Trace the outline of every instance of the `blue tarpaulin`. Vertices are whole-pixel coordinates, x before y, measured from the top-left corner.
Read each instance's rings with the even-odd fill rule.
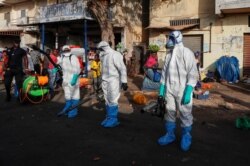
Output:
[[[220,76],[220,78],[229,82],[236,83],[239,79],[240,72],[239,67],[239,62],[237,58],[233,56],[232,57],[224,56],[217,60],[216,64],[216,68]]]

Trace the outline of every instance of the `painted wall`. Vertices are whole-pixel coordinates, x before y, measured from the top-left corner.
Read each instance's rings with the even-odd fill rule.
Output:
[[[21,3],[14,5],[13,5],[11,13],[11,18],[16,19],[20,19],[21,15],[21,10],[26,10],[26,16],[33,17],[35,17],[35,5],[33,1],[28,1]]]
[[[27,19],[23,18],[21,20],[21,10],[25,10],[26,12],[26,16],[28,17],[32,17],[34,18],[36,13],[34,1],[27,1],[26,2],[20,3],[15,4],[9,7],[5,6],[7,7],[0,8],[0,30],[10,30],[23,29],[23,27],[17,27],[16,25],[22,23],[19,21],[27,21]],[[35,43],[36,41],[36,37],[26,32],[20,34],[21,41],[20,45],[23,46],[28,43]],[[0,45],[3,46],[8,46],[8,47],[12,46],[12,43],[14,38],[18,38],[18,36],[5,36],[4,39],[0,39],[1,40]],[[10,12],[10,23],[7,27],[6,22],[4,19],[4,15],[6,12]]]
[[[133,47],[134,45],[139,44],[141,45],[147,41],[143,41],[142,36],[143,31],[142,24],[142,0],[121,0],[112,8],[113,14],[113,20],[114,27],[123,27],[124,29],[124,40],[123,44],[126,49],[128,49],[128,53],[132,56]]]
[[[238,9],[243,8],[250,7],[250,1],[248,0],[216,0],[216,14],[221,14],[221,10],[226,9]]]
[[[26,16],[33,17],[35,16],[35,5],[33,1],[27,1],[25,2],[16,4],[12,6],[5,6],[1,8],[0,9],[0,19],[3,20],[4,20],[4,15],[5,13],[10,12],[11,23],[14,24],[16,24],[18,19],[19,20],[20,20],[21,14],[21,10],[26,10]]]
[[[170,20],[189,19],[200,18],[200,29],[190,30],[184,30],[181,32],[185,35],[202,34],[204,39],[205,46],[204,51],[209,47],[209,36],[210,22],[213,22],[215,18],[215,0],[164,0],[166,1],[158,0],[151,0],[150,16],[150,26],[170,26]],[[155,44],[159,45],[161,49],[158,54],[159,58],[159,64],[162,65],[166,54],[165,44],[167,39],[166,40],[166,35],[171,31],[167,29],[151,29],[150,31],[149,44]],[[204,64],[205,66],[209,64]]]
[[[122,43],[125,48],[129,50],[129,52],[132,52],[133,46],[136,43],[140,43],[145,42],[147,41],[142,41],[142,35],[143,31],[142,26],[142,19],[141,21],[142,13],[142,0],[118,0],[116,1],[116,5],[111,8],[112,12],[112,19],[114,27],[121,27],[124,29],[123,32],[123,43]],[[56,0],[48,0],[46,1],[48,5],[56,4]],[[84,0],[82,1],[86,1],[88,0]]]
[[[3,28],[7,26],[7,24],[5,23],[7,23],[5,19],[4,20],[5,13],[10,12],[11,11],[11,7],[1,7],[0,10],[0,28]]]
[[[238,58],[242,75],[243,62],[244,34],[245,33],[250,33],[250,29],[248,26],[248,15],[246,14],[230,14],[232,15],[228,15],[223,18],[216,18],[215,22],[215,26],[213,27],[212,34],[212,51],[210,55],[208,54],[205,58],[206,66],[210,66],[212,61],[213,62],[219,58],[223,55],[235,56]]]
[[[170,25],[169,20],[177,19],[190,18],[196,18],[198,15],[199,5],[198,0],[151,0],[150,3],[150,25],[166,25],[166,26]],[[204,2],[206,1],[210,1],[208,0],[204,0]],[[205,5],[208,5],[209,7],[209,3]]]
[[[180,0],[175,3],[171,3],[167,5],[161,5],[165,7],[165,11],[163,15],[163,7],[158,8],[159,11],[153,11],[153,15],[150,16],[150,22],[154,24],[162,17],[162,21],[163,19],[169,26],[169,19],[197,18],[200,18],[200,29],[196,29],[184,30],[181,32],[185,35],[190,35],[199,34],[203,35],[203,53],[204,70],[214,70],[216,60],[224,55],[235,56],[238,58],[241,71],[242,75],[243,59],[243,45],[244,47],[243,37],[244,33],[250,33],[250,29],[248,26],[248,14],[232,14],[226,15],[222,18],[216,15],[215,14],[215,0],[191,0],[192,2],[187,4],[190,0]],[[156,30],[152,29],[150,32],[150,36],[149,43],[155,43],[161,46],[161,50],[159,54],[160,65],[161,64],[166,54],[166,50],[164,46],[166,42],[166,37],[164,36],[170,32],[167,30]],[[210,41],[210,23],[212,23],[211,36],[211,44]],[[183,12],[177,12],[182,8]],[[210,50],[210,43],[211,45],[211,53]],[[155,14],[158,17],[154,17]],[[168,21],[165,21],[166,18]],[[175,11],[172,9],[176,9]]]

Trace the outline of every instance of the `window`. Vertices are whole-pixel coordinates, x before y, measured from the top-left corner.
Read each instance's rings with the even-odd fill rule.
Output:
[[[4,18],[7,22],[8,24],[10,21],[10,12],[8,12],[4,14]]]
[[[186,25],[197,24],[198,29],[200,24],[200,19],[183,19],[181,20],[170,20],[170,26],[181,26]]]
[[[26,17],[26,11],[25,10],[21,10],[21,18]]]

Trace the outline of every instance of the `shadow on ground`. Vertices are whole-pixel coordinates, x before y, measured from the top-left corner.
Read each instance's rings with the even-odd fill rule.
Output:
[[[3,97],[0,97],[0,166],[18,166],[22,165],[51,166],[60,165],[64,166],[93,165],[107,165],[111,166],[124,165],[139,165],[143,166],[158,165],[166,165],[207,166],[235,165],[248,166],[250,163],[249,155],[250,139],[250,135],[249,131],[236,129],[234,124],[237,117],[247,114],[248,112],[236,109],[226,111],[220,108],[206,107],[194,107],[193,143],[190,152],[182,152],[179,147],[181,131],[179,120],[176,133],[177,139],[173,144],[163,147],[157,145],[157,140],[161,135],[165,134],[164,127],[164,121],[149,114],[140,114],[140,107],[136,107],[132,114],[119,114],[119,119],[121,123],[119,127],[111,129],[102,128],[100,124],[105,117],[104,104],[97,103],[89,106],[81,106],[79,109],[79,116],[74,119],[69,119],[65,117],[56,118],[56,114],[63,107],[63,103],[56,101],[48,101],[37,105],[29,104],[20,105],[14,101],[6,104]],[[5,96],[1,91],[0,96]]]
[[[133,77],[130,77],[128,78],[132,80],[132,84],[135,85],[138,90],[140,90],[142,87],[142,85],[144,77],[143,75],[137,75]]]

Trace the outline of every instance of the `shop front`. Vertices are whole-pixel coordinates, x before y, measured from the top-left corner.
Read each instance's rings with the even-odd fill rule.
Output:
[[[88,14],[87,10],[86,3],[82,3],[85,1],[76,1],[69,3],[55,4],[47,6],[43,6],[39,7],[39,14],[37,20],[39,20],[40,38],[40,45],[42,49],[51,48],[57,48],[57,49],[66,44],[69,45],[75,45],[86,48],[84,49],[88,51],[88,48],[93,46],[96,42],[100,40],[100,29],[98,23]]]

